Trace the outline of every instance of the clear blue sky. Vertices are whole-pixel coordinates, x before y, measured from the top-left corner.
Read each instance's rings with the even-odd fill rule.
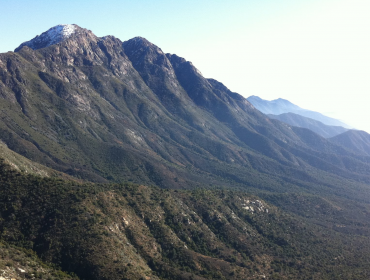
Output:
[[[161,48],[165,52],[174,53],[189,60],[208,78],[215,78],[231,89],[245,96],[257,95],[265,99],[285,98],[304,108],[315,110],[340,119],[358,128],[370,132],[370,33],[370,0],[249,0],[221,1],[197,0],[171,1],[167,0],[153,1],[117,1],[113,0],[99,1],[90,1],[0,0],[0,52],[12,51],[21,43],[37,35],[58,24],[74,23],[80,26],[91,30],[98,36],[113,35],[124,41],[136,36],[144,37]]]

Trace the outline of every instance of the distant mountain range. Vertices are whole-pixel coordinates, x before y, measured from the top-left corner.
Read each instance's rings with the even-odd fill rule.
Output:
[[[101,280],[106,279],[254,279],[258,277],[272,279],[369,279],[370,239],[370,175],[369,134],[349,131],[327,139],[308,129],[284,123],[260,112],[262,104],[266,114],[288,114],[280,117],[301,125],[310,123],[329,135],[334,133],[312,119],[331,125],[345,125],[315,112],[304,110],[285,100],[277,100],[278,108],[254,96],[251,102],[216,80],[205,78],[191,62],[174,54],[168,54],[141,36],[123,42],[114,36],[98,37],[89,30],[73,25],[59,25],[20,45],[15,51],[0,54],[0,164],[0,247],[21,246],[28,256],[7,256],[7,263],[0,262],[1,269],[18,273],[19,278],[43,278],[42,271],[49,271],[45,278],[64,279],[68,276],[54,270],[32,269],[27,264],[34,251],[45,262],[72,273],[74,278]],[[20,268],[31,270],[24,277]],[[296,116],[297,112],[304,113],[305,120]]]
[[[346,149],[356,154],[370,156],[370,136],[367,132],[358,130],[348,129],[349,126],[338,120],[325,116],[320,113],[304,109],[303,109],[287,100],[281,98],[270,101],[262,99],[257,96],[250,96],[247,99],[254,107],[271,118],[283,122],[292,126],[304,128],[308,129],[329,140],[331,142],[341,146]]]
[[[286,113],[292,113],[306,117],[315,120],[319,121],[325,125],[336,126],[340,126],[346,128],[351,128],[351,127],[339,120],[328,117],[318,112],[303,109],[287,100],[281,98],[274,100],[270,101],[262,99],[257,96],[251,96],[247,98],[247,99],[254,107],[260,111],[265,114],[269,114],[278,115]]]
[[[290,125],[309,129],[322,136],[326,138],[330,138],[349,130],[341,126],[334,126],[326,125],[319,121],[306,117],[293,113],[285,113],[278,115],[268,114],[269,117],[275,119],[279,120]]]
[[[330,139],[331,142],[338,144],[352,151],[361,155],[370,155],[370,136],[367,132],[363,131],[355,130],[350,130],[344,133],[343,133],[331,138]]]

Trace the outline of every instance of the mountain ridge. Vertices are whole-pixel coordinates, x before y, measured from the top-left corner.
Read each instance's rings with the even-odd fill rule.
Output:
[[[367,132],[358,130],[348,130],[347,132],[337,135],[329,139],[332,142],[340,145],[346,148],[351,150],[356,153],[362,155],[370,155],[370,136]]]
[[[17,53],[0,54],[0,61],[4,60],[1,74],[0,93],[14,110],[4,109],[3,113],[22,124],[22,131],[18,131],[3,122],[3,137],[9,146],[19,151],[20,143],[33,158],[60,170],[101,181],[118,176],[115,180],[121,180],[128,175],[138,183],[153,183],[168,187],[175,186],[183,187],[206,181],[200,177],[216,176],[213,182],[219,182],[218,173],[245,184],[251,181],[245,177],[240,181],[240,174],[247,171],[260,172],[267,168],[269,174],[275,176],[275,169],[301,169],[297,174],[306,173],[304,167],[319,162],[337,175],[353,178],[357,177],[343,161],[348,161],[344,157],[339,159],[339,166],[333,168],[341,154],[351,156],[347,151],[329,142],[321,141],[324,148],[318,151],[316,143],[305,141],[299,133],[282,124],[269,120],[240,95],[229,91],[223,84],[211,79],[205,79],[191,63],[175,55],[165,54],[158,47],[139,37],[123,42],[113,36],[97,37],[82,27],[80,32],[54,45],[35,50],[23,46]],[[367,160],[354,158],[356,170],[367,170]],[[225,163],[235,166],[224,174]],[[326,163],[322,162],[321,151],[329,152],[324,158]],[[361,180],[368,176],[365,171],[360,171]],[[10,142],[11,137],[19,139],[16,145]],[[132,167],[132,162],[137,162],[139,167]],[[195,174],[183,176],[190,172]]]
[[[293,113],[285,113],[278,115],[268,114],[269,117],[275,119],[279,120],[290,125],[296,126],[309,129],[320,135],[325,138],[330,138],[342,133],[347,132],[345,131],[349,130],[341,126],[332,126],[326,125],[319,121],[309,118]]]
[[[312,111],[305,109],[303,109],[287,100],[281,98],[277,99],[271,101],[265,100],[257,96],[251,96],[246,99],[249,101],[259,110],[264,114],[268,114],[279,115],[285,113],[294,113],[306,117],[319,121],[326,125],[335,126],[341,126],[345,128],[352,128],[346,124],[339,120],[332,118],[326,116],[318,112]]]

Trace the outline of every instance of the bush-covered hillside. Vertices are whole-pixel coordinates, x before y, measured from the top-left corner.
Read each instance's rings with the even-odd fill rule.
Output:
[[[33,250],[43,262],[50,263],[66,272],[75,274],[82,279],[258,279],[265,276],[269,279],[365,279],[369,276],[368,261],[370,254],[368,237],[342,233],[317,225],[302,217],[289,215],[255,196],[236,191],[199,189],[192,191],[167,190],[151,187],[129,184],[111,185],[80,184],[73,182],[21,174],[2,162],[0,166],[0,229],[2,244],[1,255],[23,269],[28,262],[9,258],[4,248],[15,246],[26,249],[25,254],[32,256]],[[39,264],[35,262],[33,271],[39,271],[37,277],[47,279]],[[1,270],[6,271],[9,266],[2,266]]]

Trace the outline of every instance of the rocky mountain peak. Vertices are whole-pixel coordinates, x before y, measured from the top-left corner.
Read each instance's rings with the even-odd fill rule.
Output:
[[[15,49],[15,52],[19,51],[22,47],[26,46],[34,50],[43,48],[60,43],[71,37],[72,35],[77,34],[84,33],[84,31],[88,31],[74,24],[61,24],[56,26],[55,26],[44,32],[40,35],[38,35],[34,38],[21,44],[18,48]],[[91,35],[93,35],[90,30]]]
[[[138,36],[136,37],[135,37],[125,42],[125,43],[130,44],[132,44],[138,46],[154,46],[154,44],[153,44],[146,39],[142,37]]]
[[[166,57],[163,51],[157,46],[150,42],[146,39],[142,37],[135,37],[125,42],[124,41],[122,45],[126,53],[127,52],[132,53],[136,53],[142,55],[153,57],[157,57],[158,55],[162,57]]]

